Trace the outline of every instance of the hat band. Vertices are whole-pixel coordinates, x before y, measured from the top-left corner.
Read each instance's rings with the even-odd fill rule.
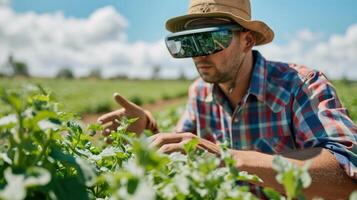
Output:
[[[210,3],[199,3],[201,4],[197,4],[190,6],[188,13],[189,14],[204,13],[215,12],[219,12],[230,13],[234,15],[239,16],[244,19],[246,20],[250,20],[251,18],[250,13],[247,12],[247,10],[240,8],[236,7],[228,6],[224,4]]]

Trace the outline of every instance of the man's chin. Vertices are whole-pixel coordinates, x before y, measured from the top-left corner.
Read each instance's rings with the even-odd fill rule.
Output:
[[[205,82],[210,83],[218,83],[218,79],[217,81],[215,78],[202,75],[201,76],[201,77]]]
[[[216,84],[225,83],[229,82],[231,80],[227,80],[226,78],[221,77],[217,77],[207,76],[200,74],[200,76],[202,79],[203,80],[208,83]]]

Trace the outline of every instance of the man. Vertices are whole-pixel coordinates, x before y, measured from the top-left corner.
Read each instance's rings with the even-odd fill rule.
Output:
[[[269,186],[283,192],[282,187],[276,182],[272,162],[274,154],[280,154],[301,167],[308,159],[313,161],[309,171],[312,177],[312,184],[305,192],[309,198],[319,196],[328,199],[347,198],[353,189],[357,189],[357,129],[340,102],[333,87],[322,73],[299,65],[268,61],[257,51],[251,50],[254,46],[268,43],[273,40],[274,33],[264,22],[251,20],[250,0],[191,0],[188,14],[168,20],[166,26],[173,34],[167,37],[166,44],[172,56],[177,58],[192,57],[200,76],[190,87],[187,109],[178,124],[174,133],[169,134],[158,133],[156,123],[151,114],[117,94],[114,97],[123,108],[99,117],[99,122],[105,124],[119,117],[139,117],[139,121],[130,127],[132,131],[140,133],[146,128],[159,134],[150,137],[152,146],[156,146],[161,152],[169,153],[176,151],[182,151],[184,143],[196,137],[200,140],[199,147],[219,155],[218,143],[228,141],[233,156],[237,161],[237,168],[256,174],[264,180],[263,186]],[[111,123],[104,129],[108,132],[116,127],[117,123]]]

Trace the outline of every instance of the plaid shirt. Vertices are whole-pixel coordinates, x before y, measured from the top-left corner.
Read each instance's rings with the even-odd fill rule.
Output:
[[[187,108],[176,128],[176,132],[191,132],[213,142],[228,142],[233,149],[252,150],[273,154],[277,154],[297,149],[320,147],[327,149],[334,155],[350,178],[357,179],[357,128],[349,117],[346,110],[341,104],[334,88],[321,72],[309,69],[303,66],[265,60],[258,51],[253,51],[254,59],[254,66],[249,88],[247,93],[237,107],[233,109],[228,100],[217,85],[207,83],[200,79],[196,80],[190,87]]]

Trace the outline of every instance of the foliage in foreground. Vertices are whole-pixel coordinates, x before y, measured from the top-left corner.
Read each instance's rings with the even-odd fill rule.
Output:
[[[145,137],[138,138],[127,132],[126,127],[134,120],[123,120],[119,128],[108,137],[100,136],[101,126],[93,124],[84,129],[80,124],[75,115],[58,110],[58,104],[51,101],[50,95],[40,88],[30,88],[23,91],[12,91],[0,89],[0,199],[7,199],[97,199],[226,199],[257,199],[246,187],[238,185],[236,181],[262,182],[258,177],[247,173],[238,171],[233,160],[223,146],[221,158],[195,148],[197,141],[193,140],[185,145],[186,154],[176,153],[168,155],[163,155],[148,147]],[[299,169],[277,156],[273,164],[278,173],[277,180],[284,185],[289,199],[294,198],[303,199],[302,188],[310,185],[311,179],[307,172],[307,168]],[[271,189],[267,188],[263,191],[272,199],[284,199],[280,194]]]

